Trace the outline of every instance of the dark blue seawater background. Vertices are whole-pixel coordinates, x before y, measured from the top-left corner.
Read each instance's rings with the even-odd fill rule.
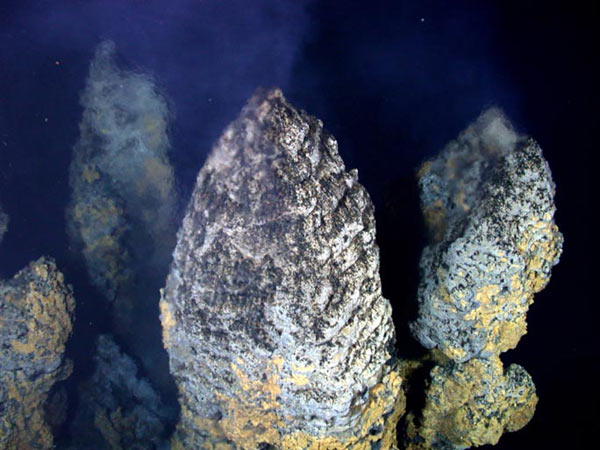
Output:
[[[195,178],[213,142],[257,86],[280,86],[291,102],[323,120],[326,128],[339,140],[340,152],[348,167],[355,167],[375,203],[384,293],[393,305],[398,331],[398,346],[405,355],[417,351],[406,332],[406,322],[413,312],[423,232],[414,177],[417,165],[437,152],[488,105],[501,106],[520,131],[536,138],[544,150],[557,184],[557,222],[565,237],[565,251],[547,289],[537,296],[528,316],[529,334],[502,359],[523,365],[534,378],[540,399],[534,420],[520,432],[504,435],[497,449],[582,448],[600,420],[597,289],[591,277],[598,265],[594,247],[598,198],[592,192],[592,177],[599,169],[591,161],[598,127],[597,46],[598,7],[589,2],[507,1],[439,1],[169,0],[0,0],[0,201],[10,217],[9,229],[0,248],[0,276],[6,279],[41,254],[54,257],[76,290],[77,322],[69,353],[76,363],[73,384],[90,373],[93,341],[99,333],[111,331],[112,325],[82,267],[69,255],[64,212],[69,198],[68,169],[82,111],[78,100],[95,46],[103,39],[114,39],[123,66],[151,73],[176,112],[171,132],[175,168],[184,208]]]

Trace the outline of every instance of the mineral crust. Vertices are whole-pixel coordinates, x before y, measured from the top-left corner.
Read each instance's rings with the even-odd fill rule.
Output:
[[[66,378],[71,372],[72,364],[64,358],[65,344],[72,330],[74,300],[70,286],[65,284],[63,276],[51,259],[40,258],[16,274],[12,279],[0,282],[0,448],[11,450],[34,449],[48,449],[53,447],[53,437],[45,415],[44,408],[49,392],[55,383]]]
[[[323,130],[322,122],[291,106],[279,90],[257,91],[236,120],[228,126],[201,170],[179,234],[172,265],[160,303],[164,343],[170,355],[170,367],[179,389],[182,415],[172,443],[173,448],[242,449],[389,449],[395,445],[395,427],[404,407],[400,378],[393,354],[394,332],[389,302],[381,295],[373,206],[364,188],[358,183],[356,170],[346,172],[334,138]]]
[[[535,293],[544,288],[549,281],[551,268],[557,263],[562,250],[563,238],[553,220],[555,209],[553,198],[555,188],[548,165],[535,141],[518,135],[500,111],[492,109],[485,112],[436,158],[424,164],[419,172],[422,206],[432,241],[424,250],[421,260],[421,279],[418,293],[419,316],[412,326],[413,335],[427,348],[432,350],[429,358],[435,362],[425,394],[425,404],[421,412],[407,414],[406,443],[409,449],[458,449],[496,443],[504,431],[515,431],[527,424],[533,415],[537,401],[532,379],[523,368],[513,364],[504,373],[499,354],[516,346],[526,331],[526,314]]]
[[[561,253],[563,238],[553,220],[555,209],[553,198],[555,188],[549,167],[536,141],[518,136],[499,110],[492,109],[487,111],[455,141],[451,142],[439,156],[421,167],[419,182],[424,213],[434,241],[424,249],[421,260],[421,278],[418,296],[420,310],[418,318],[412,325],[413,332],[424,347],[438,349],[455,361],[464,362],[474,357],[490,357],[515,347],[526,331],[526,314],[535,293],[544,288],[549,281],[551,269],[557,262]]]
[[[419,418],[420,426],[416,425],[414,417],[409,417],[407,431],[407,450],[433,449],[447,449],[458,450],[488,444],[496,445],[504,431],[516,431],[528,423],[533,416],[538,399],[535,393],[535,387],[531,378],[521,366],[513,364],[504,372],[500,359],[496,357],[490,360],[475,358],[465,363],[451,362],[447,365],[435,366],[431,371],[426,394],[423,415]]]

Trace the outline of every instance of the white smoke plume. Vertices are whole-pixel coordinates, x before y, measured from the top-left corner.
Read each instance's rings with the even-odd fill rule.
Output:
[[[128,350],[141,359],[147,369],[163,365],[156,373],[168,373],[161,343],[158,316],[159,290],[169,265],[176,229],[176,195],[173,169],[169,159],[170,143],[167,128],[171,117],[167,101],[149,75],[121,69],[116,63],[115,44],[107,40],[98,46],[91,64],[86,85],[81,95],[83,110],[79,139],[74,148],[70,170],[71,200],[67,213],[69,237],[77,255],[82,256],[91,281],[107,301],[105,306],[113,312],[115,331],[122,339]]]

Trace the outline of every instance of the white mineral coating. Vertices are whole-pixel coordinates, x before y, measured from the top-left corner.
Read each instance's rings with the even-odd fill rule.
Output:
[[[562,248],[563,238],[553,220],[555,209],[553,200],[555,188],[548,165],[536,141],[518,135],[500,111],[490,108],[443,150],[437,158],[424,164],[419,173],[422,206],[432,237],[432,243],[424,249],[421,260],[421,280],[418,294],[419,316],[412,326],[413,333],[425,347],[438,349],[455,361],[463,362],[475,357],[491,357],[514,347],[526,332],[526,314],[535,293],[544,288],[549,281],[551,269],[558,261]]]
[[[170,355],[170,369],[179,387],[182,417],[173,440],[173,448],[212,448],[283,448],[371,449],[370,443],[385,450],[395,443],[395,425],[403,405],[400,396],[400,380],[393,358],[394,331],[390,304],[381,294],[378,247],[375,242],[373,207],[366,190],[358,183],[356,169],[347,173],[338,152],[336,139],[323,130],[322,122],[291,106],[279,90],[258,91],[216,144],[200,173],[179,233],[172,266],[160,303],[164,343]]]

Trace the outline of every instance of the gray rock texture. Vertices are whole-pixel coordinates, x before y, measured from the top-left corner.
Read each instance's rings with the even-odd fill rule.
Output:
[[[72,364],[64,358],[65,344],[71,333],[74,307],[74,300],[70,286],[65,284],[63,276],[51,259],[41,258],[26,267],[9,280],[0,282],[0,450],[45,449],[53,448],[53,436],[44,409],[49,392],[56,383],[66,378],[71,372]]]
[[[419,172],[422,208],[432,238],[421,257],[421,276],[418,294],[419,314],[412,326],[412,332],[425,347],[432,350],[423,363],[433,363],[425,394],[425,402],[421,411],[406,415],[405,442],[407,449],[455,450],[497,443],[504,431],[515,431],[526,425],[532,417],[538,400],[532,379],[522,367],[514,364],[504,370],[499,354],[514,347],[526,332],[526,314],[535,294],[548,284],[552,267],[558,262],[562,249],[563,238],[553,220],[555,209],[553,200],[555,188],[548,165],[534,139],[520,137],[498,109],[489,109],[444,149],[439,156],[423,165]],[[403,374],[409,379],[420,363],[410,362]]]
[[[170,355],[170,367],[179,389],[182,417],[173,440],[173,448],[213,448],[350,449],[391,448],[395,441],[395,425],[402,408],[401,382],[393,357],[394,332],[390,304],[381,294],[378,253],[372,204],[364,188],[358,183],[356,170],[347,172],[339,155],[336,140],[324,130],[321,122],[290,105],[279,90],[257,91],[235,122],[227,127],[200,172],[178,238],[171,270],[160,302],[164,343]]]
[[[492,109],[485,112],[437,157],[423,166],[419,172],[422,205],[432,238],[431,244],[425,248],[421,260],[421,279],[418,293],[419,317],[412,325],[413,333],[425,347],[438,349],[451,359],[463,362],[475,357],[490,357],[515,347],[522,335],[526,333],[526,314],[535,294],[548,283],[552,266],[557,263],[561,252],[563,239],[553,220],[555,209],[553,198],[555,188],[549,167],[536,141],[518,136],[510,124],[498,110]]]

